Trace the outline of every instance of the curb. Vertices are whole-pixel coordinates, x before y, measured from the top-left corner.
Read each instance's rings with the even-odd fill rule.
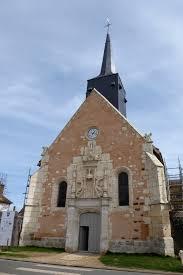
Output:
[[[50,265],[62,266],[82,268],[91,268],[95,270],[106,270],[121,271],[136,272],[153,274],[157,274],[168,275],[166,274],[173,275],[179,275],[183,273],[183,272],[177,272],[163,271],[157,270],[141,269],[137,269],[131,268],[133,269],[127,268],[121,268],[109,266],[99,267],[88,266],[76,265],[69,265],[57,263],[44,262],[29,260],[25,260],[18,258],[20,259],[8,258],[8,257],[6,258],[0,257],[0,259],[11,261],[18,261],[30,263],[44,264],[47,265],[49,264]]]

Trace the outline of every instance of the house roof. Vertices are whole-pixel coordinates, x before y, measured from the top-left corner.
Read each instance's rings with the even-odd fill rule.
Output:
[[[9,205],[13,203],[7,198],[3,195],[1,193],[0,198],[0,203],[4,204],[8,204]]]

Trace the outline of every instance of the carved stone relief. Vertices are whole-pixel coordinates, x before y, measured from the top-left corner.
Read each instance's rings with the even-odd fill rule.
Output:
[[[67,172],[68,183],[72,184],[71,185],[71,194],[68,195],[72,198],[90,198],[109,197],[111,186],[111,179],[113,175],[113,169],[109,154],[102,153],[101,147],[96,145],[96,141],[89,141],[87,146],[81,148],[81,152],[80,156],[74,157],[72,164],[68,167]]]

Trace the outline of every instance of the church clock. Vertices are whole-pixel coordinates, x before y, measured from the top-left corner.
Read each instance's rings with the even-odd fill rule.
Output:
[[[91,140],[96,139],[97,135],[98,135],[99,131],[96,127],[93,127],[89,129],[87,133],[88,140],[89,139]]]

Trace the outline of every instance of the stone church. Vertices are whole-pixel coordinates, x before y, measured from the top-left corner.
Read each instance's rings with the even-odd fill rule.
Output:
[[[169,203],[167,199],[166,184],[163,161],[160,151],[154,146],[150,135],[143,135],[126,119],[126,93],[119,75],[115,72],[112,64],[110,34],[107,33],[101,70],[100,74],[95,78],[88,80],[86,98],[79,108],[50,146],[43,148],[42,157],[39,163],[39,168],[31,177],[25,209],[21,236],[20,245],[28,245],[62,247],[68,252],[85,251],[103,253],[108,251],[117,252],[142,253],[155,253],[174,256],[174,248],[169,219]]]

